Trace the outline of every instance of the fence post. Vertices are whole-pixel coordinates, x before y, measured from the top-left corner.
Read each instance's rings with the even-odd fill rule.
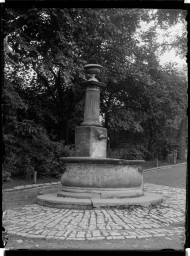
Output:
[[[177,152],[177,150],[174,150],[173,153],[173,164],[176,164]]]
[[[33,180],[33,184],[36,184],[37,178],[37,171],[34,171]]]
[[[158,167],[158,157],[157,156],[155,161],[156,163],[156,167]]]

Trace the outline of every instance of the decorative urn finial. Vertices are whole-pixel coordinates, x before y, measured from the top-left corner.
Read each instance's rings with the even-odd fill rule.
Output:
[[[86,72],[88,79],[88,81],[94,81],[98,82],[97,78],[95,76],[100,73],[100,69],[103,68],[101,65],[95,64],[88,64],[84,66],[84,68]]]

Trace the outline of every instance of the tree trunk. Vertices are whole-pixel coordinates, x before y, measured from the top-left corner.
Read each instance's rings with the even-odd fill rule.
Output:
[[[109,116],[109,113],[106,113],[105,116],[105,128],[109,129],[108,128]]]
[[[187,117],[186,117],[182,119],[179,130],[178,140],[179,150],[178,155],[178,159],[183,160],[185,160],[186,145],[186,141],[187,129],[186,130],[187,126]]]

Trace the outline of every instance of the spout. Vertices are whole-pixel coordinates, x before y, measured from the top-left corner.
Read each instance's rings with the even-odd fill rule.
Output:
[[[100,136],[99,134],[98,140],[108,139],[108,137],[103,135],[102,133]]]

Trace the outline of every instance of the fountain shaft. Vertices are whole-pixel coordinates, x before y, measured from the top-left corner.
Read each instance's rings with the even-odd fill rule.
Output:
[[[100,102],[100,89],[98,86],[94,86],[90,87],[88,86],[86,90],[85,102],[84,117],[84,122],[80,125],[87,126],[101,126],[103,125],[99,122],[99,118],[100,108],[99,109]]]
[[[107,129],[102,127],[102,125],[99,120],[100,110],[100,87],[104,87],[105,85],[97,80],[94,75],[98,73],[101,66],[94,64],[93,68],[91,63],[91,65],[87,65],[87,73],[91,75],[91,78],[83,85],[86,86],[85,104],[84,115],[84,120],[81,125],[75,128],[75,142],[76,156],[79,157],[105,158],[106,158],[107,154]]]

